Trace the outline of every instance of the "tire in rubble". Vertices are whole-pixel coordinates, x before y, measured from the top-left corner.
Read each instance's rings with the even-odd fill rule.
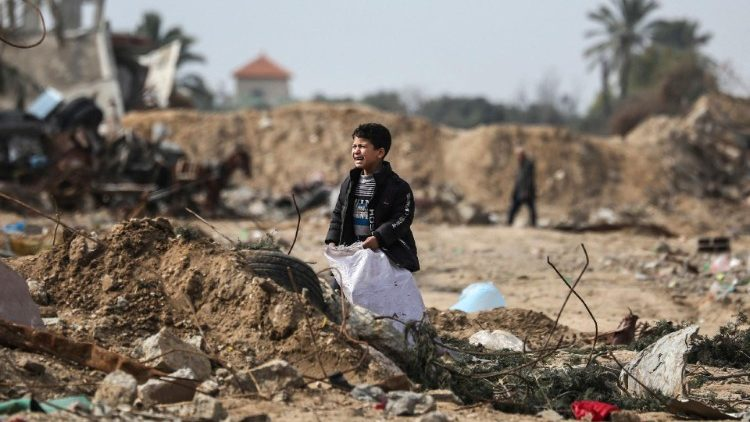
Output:
[[[307,297],[313,305],[321,311],[325,311],[325,303],[321,287],[317,276],[311,267],[303,261],[279,251],[273,250],[258,249],[245,252],[247,262],[256,276],[270,278],[285,289],[294,292],[296,287],[296,292],[301,293],[304,288],[308,291]],[[290,269],[293,279],[293,284],[290,279],[289,274]]]

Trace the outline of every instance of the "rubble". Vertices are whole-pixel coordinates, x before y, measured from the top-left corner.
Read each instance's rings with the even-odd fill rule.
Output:
[[[198,393],[193,399],[192,402],[193,410],[186,416],[200,420],[212,421],[225,420],[227,413],[220,401],[207,395]]]
[[[596,256],[592,281],[579,291],[603,310],[599,327],[615,328],[626,302],[612,304],[613,293],[624,286],[660,292],[660,301],[627,301],[641,317],[602,334],[589,362],[590,335],[580,333],[581,311],[566,312],[561,325],[537,309],[498,308],[474,313],[428,309],[425,324],[412,326],[406,338],[386,321],[356,307],[343,310],[309,265],[313,241],[300,244],[291,258],[280,250],[255,250],[242,243],[223,245],[190,231],[180,220],[127,219],[91,239],[69,235],[35,255],[6,261],[28,282],[31,298],[42,305],[46,331],[3,327],[0,367],[9,384],[0,386],[2,398],[18,397],[30,392],[47,399],[66,394],[84,394],[103,402],[114,370],[129,370],[140,385],[140,398],[133,402],[127,391],[93,412],[113,418],[204,418],[308,419],[338,411],[337,416],[371,419],[386,417],[382,407],[389,413],[428,412],[431,398],[437,410],[415,420],[493,419],[508,411],[534,415],[546,409],[546,418],[571,417],[570,403],[576,400],[602,400],[635,412],[615,412],[612,420],[637,420],[644,411],[668,411],[695,416],[699,402],[726,418],[743,409],[746,380],[737,369],[708,352],[734,348],[743,335],[738,329],[726,343],[698,341],[687,354],[688,370],[682,381],[691,387],[693,402],[665,405],[647,394],[640,399],[623,395],[618,386],[619,367],[610,354],[627,366],[639,350],[664,334],[653,320],[668,306],[684,306],[683,315],[696,317],[742,309],[749,271],[742,232],[700,232],[701,237],[731,237],[732,252],[722,257],[692,250],[696,240],[682,222],[666,218],[695,203],[657,199],[672,188],[669,176],[644,195],[649,177],[666,175],[642,171],[643,162],[612,167],[633,157],[621,145],[551,128],[489,127],[457,132],[401,117],[387,117],[398,121],[408,148],[421,148],[423,132],[432,130],[441,152],[456,162],[422,163],[403,153],[405,177],[414,181],[415,193],[440,205],[422,208],[426,222],[458,224],[490,223],[502,210],[502,186],[478,193],[470,173],[479,173],[490,156],[498,167],[482,176],[502,179],[508,163],[503,164],[504,148],[523,137],[532,151],[537,148],[543,200],[550,206],[594,211],[581,213],[581,230],[594,230],[592,223],[660,235],[659,239],[622,235],[606,256]],[[334,136],[350,121],[375,114],[355,107],[334,108],[300,105],[270,111],[274,124],[270,126],[242,126],[256,118],[253,111],[206,117],[175,110],[129,116],[147,121],[158,118],[183,123],[176,141],[188,155],[196,150],[218,158],[230,152],[233,140],[221,140],[216,148],[194,140],[215,138],[211,125],[218,121],[237,132],[254,151],[274,151],[315,132],[326,161],[336,161]],[[435,224],[443,233],[423,249],[429,255],[447,243],[444,269],[427,268],[416,279],[424,287],[439,270],[455,276],[440,286],[441,300],[453,300],[462,287],[474,280],[492,279],[502,287],[509,307],[535,299],[519,294],[524,283],[536,290],[544,255],[568,252],[557,243],[529,246],[523,242],[493,255],[475,244],[452,244],[454,230]],[[278,157],[260,160],[250,196],[264,205],[260,217],[288,218],[290,207],[273,203],[283,196],[262,187],[273,177],[278,188],[298,182],[304,166],[314,163],[315,151],[307,163],[278,163]],[[192,380],[187,389],[155,367],[173,353],[150,351],[146,338],[170,332],[182,343],[175,349],[201,355],[201,364],[179,363],[159,367],[169,371],[190,365],[197,371],[172,374]],[[494,351],[470,341],[472,334],[504,330],[523,338],[521,351]],[[501,269],[476,269],[456,264],[462,254],[490,261],[502,256]],[[95,362],[73,359],[40,338],[52,339],[84,355],[91,352]],[[347,164],[343,161],[327,168],[323,180],[329,184]],[[616,206],[642,194],[648,206],[628,208]],[[572,239],[548,229],[528,239]],[[508,243],[518,240],[515,229],[483,228],[508,235]],[[308,191],[311,201],[331,185],[318,185]],[[333,114],[332,127],[318,125],[310,118],[327,119]],[[247,221],[220,226],[246,229]],[[644,157],[652,160],[654,151],[645,147]],[[371,405],[351,396],[370,397]],[[722,406],[726,397],[737,409]],[[396,396],[407,397],[400,408]],[[258,225],[276,225],[261,218]],[[713,390],[722,399],[711,402]],[[586,234],[587,239],[611,235]],[[438,167],[444,175],[431,178]],[[226,231],[231,239],[243,234]],[[184,400],[168,406],[156,403]],[[712,218],[722,220],[721,208]],[[669,144],[655,140],[658,149]],[[286,267],[293,268],[293,284]],[[293,223],[282,221],[288,232]]]
[[[388,400],[385,409],[386,414],[393,416],[406,416],[419,415],[433,411],[436,407],[436,401],[429,395],[403,391],[393,391],[386,394]]]
[[[156,334],[146,339],[141,346],[143,351],[143,358],[155,367],[166,372],[174,371],[185,368],[190,369],[194,375],[196,380],[202,381],[208,379],[211,374],[211,364],[207,356],[193,346],[186,343],[179,339],[168,328],[164,328]]]
[[[142,385],[138,386],[137,391],[138,397],[144,405],[149,406],[156,404],[166,404],[192,400],[196,392],[196,389],[199,384],[193,371],[188,368],[182,368],[163,377],[150,379]]]
[[[101,381],[94,397],[94,403],[101,403],[110,407],[116,407],[119,405],[132,405],[136,397],[137,391],[137,381],[133,376],[125,372],[117,370],[109,374]]]

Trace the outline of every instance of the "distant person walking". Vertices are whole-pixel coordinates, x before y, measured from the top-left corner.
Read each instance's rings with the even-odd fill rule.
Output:
[[[525,150],[521,147],[517,147],[516,152],[519,164],[511,199],[511,205],[508,214],[507,225],[512,225],[516,214],[521,206],[525,204],[529,207],[531,225],[536,227],[536,215],[535,200],[536,195],[534,162],[526,155]]]

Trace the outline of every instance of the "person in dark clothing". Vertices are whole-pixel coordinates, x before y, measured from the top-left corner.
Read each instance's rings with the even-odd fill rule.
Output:
[[[412,191],[408,183],[402,179],[393,171],[389,162],[384,160],[391,146],[391,135],[386,127],[377,123],[366,123],[357,127],[352,134],[353,143],[351,152],[354,163],[354,167],[342,183],[336,205],[333,211],[328,232],[325,239],[325,244],[349,245],[359,241],[363,242],[363,248],[381,249],[395,265],[413,272],[420,270],[416,244],[410,226],[413,220],[415,205]]]
[[[532,226],[536,226],[536,211],[535,204],[536,194],[534,170],[534,162],[528,157],[522,147],[516,150],[519,166],[516,176],[515,183],[511,198],[511,205],[508,214],[507,224],[512,225],[516,214],[522,205],[526,204],[529,208],[530,218],[530,222]]]

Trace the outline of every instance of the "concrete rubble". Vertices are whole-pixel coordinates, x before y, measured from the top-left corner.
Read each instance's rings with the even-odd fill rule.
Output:
[[[138,387],[138,397],[147,407],[156,404],[166,404],[192,400],[199,384],[193,371],[188,368],[182,368],[158,379],[150,379],[145,383]]]
[[[109,374],[101,381],[94,397],[94,402],[103,404],[110,407],[116,407],[120,405],[132,405],[137,395],[137,381],[133,376],[122,371],[116,371]]]
[[[176,336],[169,330],[165,328],[155,335],[145,339],[141,347],[143,352],[143,359],[149,362],[155,367],[168,372],[175,371],[185,368],[190,369],[196,380],[201,381],[208,379],[211,374],[211,364],[209,359],[204,353],[194,346],[183,341]]]

